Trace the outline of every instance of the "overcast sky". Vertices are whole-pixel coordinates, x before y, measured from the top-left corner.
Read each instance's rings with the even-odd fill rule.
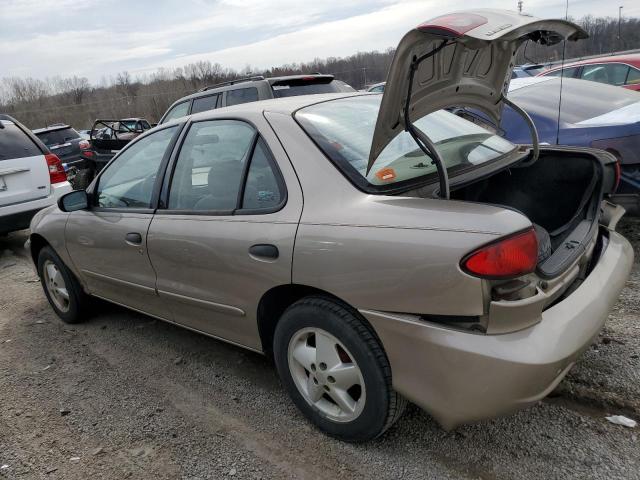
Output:
[[[0,0],[0,76],[29,76],[38,78],[79,75],[96,82],[126,70],[134,75],[150,72],[160,67],[176,67],[199,60],[207,60],[238,69],[249,66],[258,68],[311,60],[316,57],[345,56],[359,51],[384,50],[397,44],[403,33],[425,20],[454,10],[482,7],[516,9],[517,0],[421,0],[155,0],[118,1],[104,0]],[[640,0],[569,0],[569,15],[578,18],[586,14],[618,17],[618,5],[624,5],[623,16],[640,16]],[[536,16],[564,17],[564,0],[524,0],[524,10]]]

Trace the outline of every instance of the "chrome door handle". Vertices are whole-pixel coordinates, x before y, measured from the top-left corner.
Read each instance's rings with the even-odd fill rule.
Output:
[[[131,233],[127,233],[125,238],[127,243],[133,245],[138,246],[142,244],[142,237],[140,233],[137,233],[133,232]]]

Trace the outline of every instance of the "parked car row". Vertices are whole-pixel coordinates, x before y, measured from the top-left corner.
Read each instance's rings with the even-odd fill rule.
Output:
[[[561,381],[602,327],[630,272],[634,250],[615,229],[623,209],[608,202],[620,177],[616,156],[601,149],[547,145],[539,141],[532,123],[521,146],[446,110],[466,101],[499,126],[505,103],[526,120],[528,116],[504,95],[514,53],[526,40],[548,45],[585,38],[583,29],[566,20],[542,20],[505,11],[482,10],[445,15],[424,23],[407,33],[396,49],[383,95],[338,91],[329,77],[244,80],[199,92],[174,104],[158,126],[123,146],[87,189],[71,192],[33,218],[28,245],[51,307],[63,321],[75,324],[91,314],[91,295],[273,357],[283,386],[305,416],[327,434],[352,442],[377,438],[400,417],[408,399],[429,412],[445,428],[506,414],[542,399]],[[331,90],[321,95],[295,95],[297,91]],[[196,100],[208,98],[209,107],[200,111]],[[607,114],[595,111],[583,117],[590,120]]]

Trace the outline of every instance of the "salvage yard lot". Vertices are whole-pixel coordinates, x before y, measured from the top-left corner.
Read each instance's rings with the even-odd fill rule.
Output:
[[[0,302],[0,467],[0,478],[155,478],[486,478],[640,478],[640,428],[631,429],[606,422],[605,415],[621,414],[640,420],[640,221],[627,218],[618,228],[634,244],[636,259],[632,274],[601,335],[550,398],[513,416],[462,427],[445,433],[427,414],[414,407],[382,438],[364,445],[345,444],[324,436],[303,418],[280,386],[274,366],[264,357],[118,307],[100,303],[99,313],[86,323],[72,326],[61,323],[49,306],[23,248],[25,231],[0,239],[0,283],[3,292]]]

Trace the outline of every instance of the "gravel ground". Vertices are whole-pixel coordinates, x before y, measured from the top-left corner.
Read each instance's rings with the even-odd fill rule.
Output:
[[[69,326],[58,321],[47,303],[23,249],[26,233],[20,232],[0,240],[0,478],[44,478],[48,479],[151,478],[378,478],[499,479],[522,478],[640,478],[640,427],[631,429],[606,422],[607,414],[623,414],[640,421],[640,268],[638,264],[599,338],[550,398],[512,416],[458,428],[445,433],[426,413],[411,405],[403,418],[382,439],[363,445],[344,444],[324,436],[305,421],[282,390],[273,365],[262,356],[114,306],[100,304],[100,313],[84,324]],[[637,260],[640,255],[640,220],[626,220],[618,227],[635,245]]]

